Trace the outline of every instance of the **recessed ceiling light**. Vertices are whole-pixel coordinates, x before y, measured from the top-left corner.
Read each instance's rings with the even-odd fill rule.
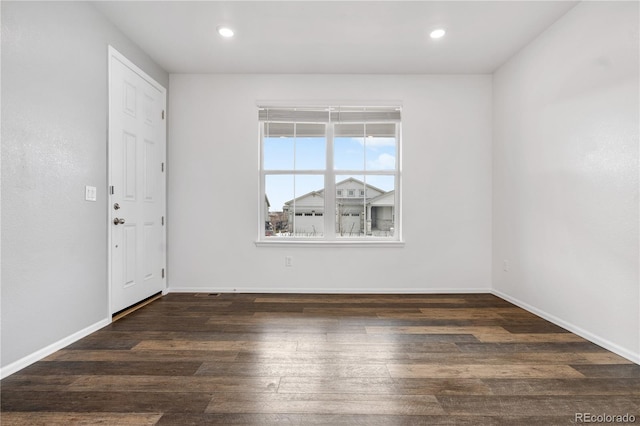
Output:
[[[230,28],[226,26],[219,26],[218,28],[217,26],[217,31],[222,37],[226,38],[230,38],[234,36],[234,31]]]
[[[443,37],[445,35],[446,31],[443,29],[435,29],[437,30],[433,30],[430,34],[430,37],[434,39],[438,39]]]

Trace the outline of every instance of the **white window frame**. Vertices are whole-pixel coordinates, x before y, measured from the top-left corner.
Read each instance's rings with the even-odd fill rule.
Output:
[[[326,139],[326,167],[322,170],[303,171],[285,170],[264,170],[264,140],[265,136],[263,122],[259,121],[259,192],[260,208],[258,212],[258,238],[254,243],[259,247],[296,246],[322,246],[379,247],[403,247],[404,243],[402,235],[402,205],[401,201],[402,163],[402,120],[396,123],[396,170],[335,170],[333,150],[334,139],[332,123],[327,123]],[[266,237],[264,228],[265,218],[264,204],[266,176],[279,174],[306,175],[324,175],[324,186],[325,202],[323,215],[324,219],[324,236],[315,238],[309,237]],[[324,214],[336,210],[338,196],[336,188],[336,176],[356,176],[379,175],[394,176],[394,235],[390,237],[376,237],[372,236],[354,237],[339,237],[336,232],[335,214]],[[267,107],[284,108],[306,108],[308,105],[301,105],[279,104],[271,102],[261,103],[257,105],[259,109]],[[344,107],[337,102],[322,106],[312,105],[319,108],[332,109]],[[390,103],[382,105],[366,105],[361,108],[374,107],[389,107]],[[393,102],[392,107],[401,110],[401,105]]]

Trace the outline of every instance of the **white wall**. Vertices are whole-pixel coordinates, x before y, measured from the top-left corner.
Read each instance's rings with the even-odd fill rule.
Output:
[[[12,2],[2,1],[2,214],[1,363],[3,376],[45,355],[60,344],[67,343],[109,319],[107,271],[107,45],[111,44],[164,85],[168,85],[168,75],[109,23],[87,2]],[[85,185],[97,186],[97,202],[84,201]]]
[[[639,233],[638,161],[639,89],[638,2],[582,2],[494,74],[493,284],[496,292],[601,344],[638,362],[640,358]],[[509,261],[509,272],[503,271],[503,260]]]
[[[491,76],[251,75],[171,75],[169,130],[169,152],[168,273],[170,290],[329,292],[374,292],[489,291],[491,286]],[[256,247],[258,215],[258,132],[256,102],[261,100],[282,101],[352,102],[401,101],[403,106],[403,226],[406,245],[402,248],[290,248]],[[284,268],[284,256],[293,256],[293,267]]]

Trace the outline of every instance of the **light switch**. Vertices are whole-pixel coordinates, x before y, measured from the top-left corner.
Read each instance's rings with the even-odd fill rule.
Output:
[[[85,200],[88,201],[96,201],[97,199],[97,191],[96,187],[90,186],[85,186]]]

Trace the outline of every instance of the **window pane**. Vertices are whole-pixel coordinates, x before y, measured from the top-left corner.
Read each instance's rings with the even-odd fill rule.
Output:
[[[295,170],[324,170],[326,167],[326,141],[324,137],[320,138],[297,138],[295,142]]]
[[[268,211],[265,217],[265,236],[284,236],[288,235],[288,214],[282,210],[286,202],[294,198],[294,175],[265,175],[265,203],[269,203]]]
[[[324,211],[325,207],[324,196],[324,175],[297,175],[294,177],[295,187],[295,198],[285,203],[285,209],[288,213],[289,231],[293,237],[307,237],[311,238],[324,236]]]
[[[395,137],[376,137],[368,136],[365,141],[366,170],[395,170],[396,166],[396,141]]]
[[[358,175],[353,176],[339,175],[336,178],[336,193],[342,195],[337,195],[336,200],[336,212],[335,216],[336,230],[337,237],[359,237],[365,235],[365,196],[361,195],[363,190],[366,195],[366,187],[364,183],[364,176]]]
[[[366,177],[366,182],[369,187],[374,187],[383,192],[376,197],[367,200],[367,218],[370,222],[370,235],[374,237],[390,237],[394,236],[395,230],[396,201],[395,192],[395,176],[372,176],[370,175]]]
[[[377,237],[388,237],[393,236],[395,228],[395,193],[394,188],[395,180],[394,176],[360,175],[337,175],[336,180],[336,212],[335,217],[336,235],[343,238],[368,236]]]
[[[364,137],[334,137],[334,170],[364,170],[365,162]],[[338,127],[339,125],[334,126]]]
[[[281,136],[283,137],[264,137],[264,170],[294,170],[294,138],[287,137]]]
[[[341,123],[335,125],[334,165],[336,170],[394,170],[396,166],[396,146],[395,123],[370,124],[358,123]]]
[[[271,206],[269,212],[271,230],[267,225],[265,236],[305,237],[310,238],[324,236],[324,175],[266,175],[265,180],[265,192]]]

